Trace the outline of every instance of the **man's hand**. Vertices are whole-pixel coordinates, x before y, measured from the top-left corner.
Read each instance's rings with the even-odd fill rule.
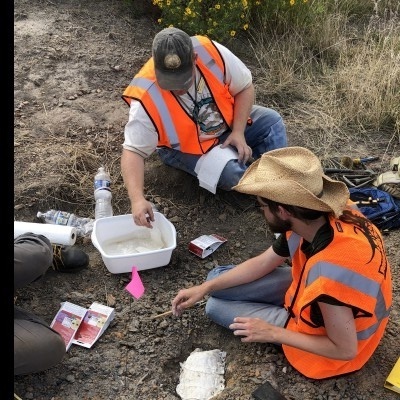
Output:
[[[172,302],[172,312],[174,316],[180,316],[186,308],[192,307],[196,303],[202,299],[205,295],[204,291],[199,284],[199,286],[195,286],[191,288],[185,289],[180,290],[177,295]]]
[[[132,211],[133,219],[136,225],[140,226],[144,226],[149,228],[153,228],[151,222],[154,222],[154,215],[151,203],[144,198],[143,200],[135,201],[132,206]]]
[[[233,323],[228,327],[234,331],[233,334],[239,336],[244,336],[240,339],[243,342],[276,343],[280,342],[277,340],[278,332],[281,328],[270,324],[265,321],[258,318],[236,317]]]
[[[224,142],[225,143],[221,144],[221,148],[224,148],[230,145],[236,148],[238,153],[238,161],[244,164],[251,158],[252,154],[252,150],[250,146],[248,146],[244,137],[243,134],[236,133],[232,131],[231,133]]]

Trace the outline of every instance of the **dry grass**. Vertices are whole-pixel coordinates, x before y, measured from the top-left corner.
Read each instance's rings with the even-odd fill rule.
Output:
[[[70,211],[85,217],[94,217],[94,205],[93,188],[94,176],[99,166],[104,165],[111,175],[113,182],[113,205],[116,212],[123,214],[129,212],[129,208],[126,202],[127,197],[120,170],[120,146],[118,134],[109,135],[109,132],[86,133],[87,141],[78,140],[78,135],[71,135],[72,127],[63,137],[58,134],[47,133],[48,139],[45,143],[32,140],[29,144],[29,154],[35,161],[28,169],[15,174],[16,180],[14,184],[15,190],[14,197],[17,210],[19,204],[35,204],[41,212],[51,208]],[[26,158],[26,152],[19,149],[15,153],[15,165],[21,168],[27,164],[19,159]],[[34,154],[49,154],[48,158],[34,157]],[[42,176],[38,179],[36,170],[44,171]],[[20,134],[16,132],[16,142]],[[57,169],[51,169],[53,165],[57,165]],[[34,174],[36,179],[31,180]]]
[[[292,144],[298,144],[308,147],[323,157],[340,153],[342,147],[354,148],[355,152],[383,150],[388,157],[398,154],[400,141],[400,26],[399,3],[387,3],[391,8],[382,8],[383,4],[375,4],[375,10],[368,22],[364,24],[345,14],[334,9],[322,19],[311,26],[300,28],[288,26],[286,34],[278,37],[271,34],[268,29],[262,30],[252,39],[252,48],[257,65],[255,75],[258,101],[279,107],[287,123]],[[354,9],[358,1],[347,1]]]

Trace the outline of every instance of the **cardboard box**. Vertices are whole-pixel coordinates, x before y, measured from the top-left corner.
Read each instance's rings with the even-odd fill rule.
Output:
[[[63,302],[60,309],[54,318],[50,326],[63,337],[66,347],[67,352],[72,344],[76,344],[88,348],[92,346],[105,331],[114,317],[115,313],[113,308],[95,302],[87,309],[78,305],[68,302]]]

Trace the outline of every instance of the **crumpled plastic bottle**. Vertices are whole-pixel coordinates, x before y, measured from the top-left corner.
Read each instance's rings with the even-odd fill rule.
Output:
[[[45,212],[37,212],[37,218],[42,222],[50,224],[62,225],[75,227],[78,236],[85,236],[89,234],[93,230],[93,226],[94,220],[90,218],[86,218],[80,217],[72,213],[66,212],[64,211],[51,209]]]

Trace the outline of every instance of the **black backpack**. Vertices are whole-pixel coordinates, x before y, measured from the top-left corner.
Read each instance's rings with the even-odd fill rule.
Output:
[[[350,188],[350,199],[356,203],[360,211],[377,227],[381,230],[390,230],[400,228],[400,199],[397,199],[387,192],[373,187],[362,187],[360,188]]]

